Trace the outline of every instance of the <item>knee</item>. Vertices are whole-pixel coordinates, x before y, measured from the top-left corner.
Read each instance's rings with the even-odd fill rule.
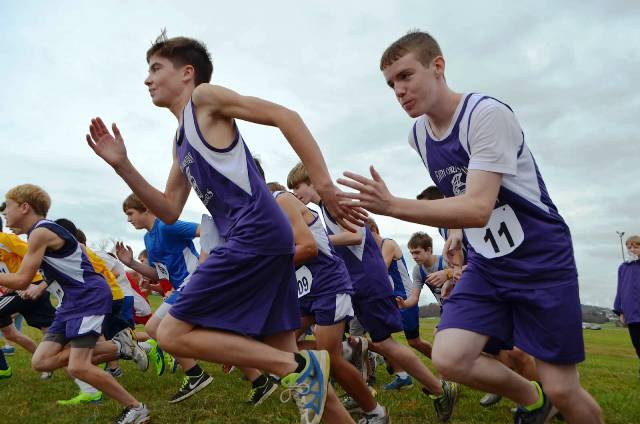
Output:
[[[173,354],[177,346],[175,342],[175,337],[173,337],[171,333],[171,329],[161,323],[160,325],[152,330],[153,333],[155,333],[155,338],[159,345],[167,352]]]
[[[32,358],[31,365],[33,370],[37,372],[49,372],[54,370],[51,368],[46,360],[40,356],[34,354]]]
[[[433,364],[444,379],[456,381],[459,381],[461,376],[467,374],[469,367],[469,361],[465,357],[454,352],[448,351],[444,349],[439,349],[434,346],[432,353],[432,360]]]
[[[74,365],[76,364],[68,364],[70,365],[66,368],[70,376],[78,379],[84,381],[86,380],[86,377],[89,371],[88,367],[84,364]]]

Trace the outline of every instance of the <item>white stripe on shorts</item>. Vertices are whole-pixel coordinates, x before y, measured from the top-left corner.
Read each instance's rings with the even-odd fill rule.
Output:
[[[351,300],[351,296],[347,293],[344,293],[336,295],[336,304],[334,320],[336,323],[341,321],[348,317],[354,317],[354,312],[352,306]]]
[[[91,331],[95,332],[98,334],[102,334],[102,325],[105,315],[92,315],[88,316],[82,317],[82,321],[80,327],[78,331],[78,335],[82,335]]]

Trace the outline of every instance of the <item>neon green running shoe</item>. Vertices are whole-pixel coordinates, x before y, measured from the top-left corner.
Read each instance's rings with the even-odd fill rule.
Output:
[[[163,352],[163,356],[165,365],[165,368],[169,370],[172,374],[175,374],[178,364],[176,360],[173,356],[166,352]]]
[[[99,391],[94,394],[89,394],[81,391],[78,395],[68,400],[58,400],[56,404],[63,406],[73,406],[91,403],[97,403],[102,401],[103,397],[102,392]]]
[[[147,342],[151,347],[150,351],[147,354],[149,358],[149,361],[153,363],[156,371],[157,376],[161,376],[165,370],[165,360],[164,353],[155,340],[149,339]]]
[[[282,378],[281,383],[286,389],[281,394],[281,401],[284,403],[293,398],[299,410],[301,418],[300,424],[317,424],[321,421],[326,401],[330,367],[329,355],[327,351],[323,351],[304,350],[299,352],[306,360],[306,365],[300,373],[292,373]]]
[[[0,379],[7,379],[11,377],[12,375],[12,369],[10,366],[5,370],[0,370]]]

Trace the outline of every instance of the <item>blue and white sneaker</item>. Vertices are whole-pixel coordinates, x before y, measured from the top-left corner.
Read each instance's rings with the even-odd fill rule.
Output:
[[[11,356],[15,354],[16,350],[14,346],[8,344],[2,347],[2,352],[7,356]]]
[[[330,361],[328,351],[320,351],[306,350],[299,352],[306,360],[306,367],[299,373],[292,373],[282,378],[281,383],[286,388],[281,395],[281,400],[283,403],[289,401],[292,396],[299,410],[301,418],[301,424],[317,424],[321,421],[326,401],[330,368]]]
[[[406,378],[401,378],[400,376],[396,375],[394,379],[389,383],[385,384],[383,387],[384,390],[407,390],[413,387],[413,382],[411,376],[407,376]]]

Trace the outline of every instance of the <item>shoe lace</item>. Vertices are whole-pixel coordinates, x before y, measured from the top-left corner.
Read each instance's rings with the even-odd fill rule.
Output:
[[[301,397],[309,393],[310,389],[309,384],[295,384],[290,386],[283,390],[280,395],[280,399],[282,403],[287,403],[293,398],[300,413],[302,414],[305,410],[305,406]]]
[[[252,387],[249,392],[248,396],[247,397],[249,401],[253,401],[255,396],[257,392],[257,389]]]
[[[180,389],[181,391],[188,387],[190,379],[188,376],[184,376],[183,379]]]
[[[116,424],[124,423],[126,422],[125,420],[128,415],[131,412],[132,408],[130,407],[126,407],[118,417],[116,421]]]

